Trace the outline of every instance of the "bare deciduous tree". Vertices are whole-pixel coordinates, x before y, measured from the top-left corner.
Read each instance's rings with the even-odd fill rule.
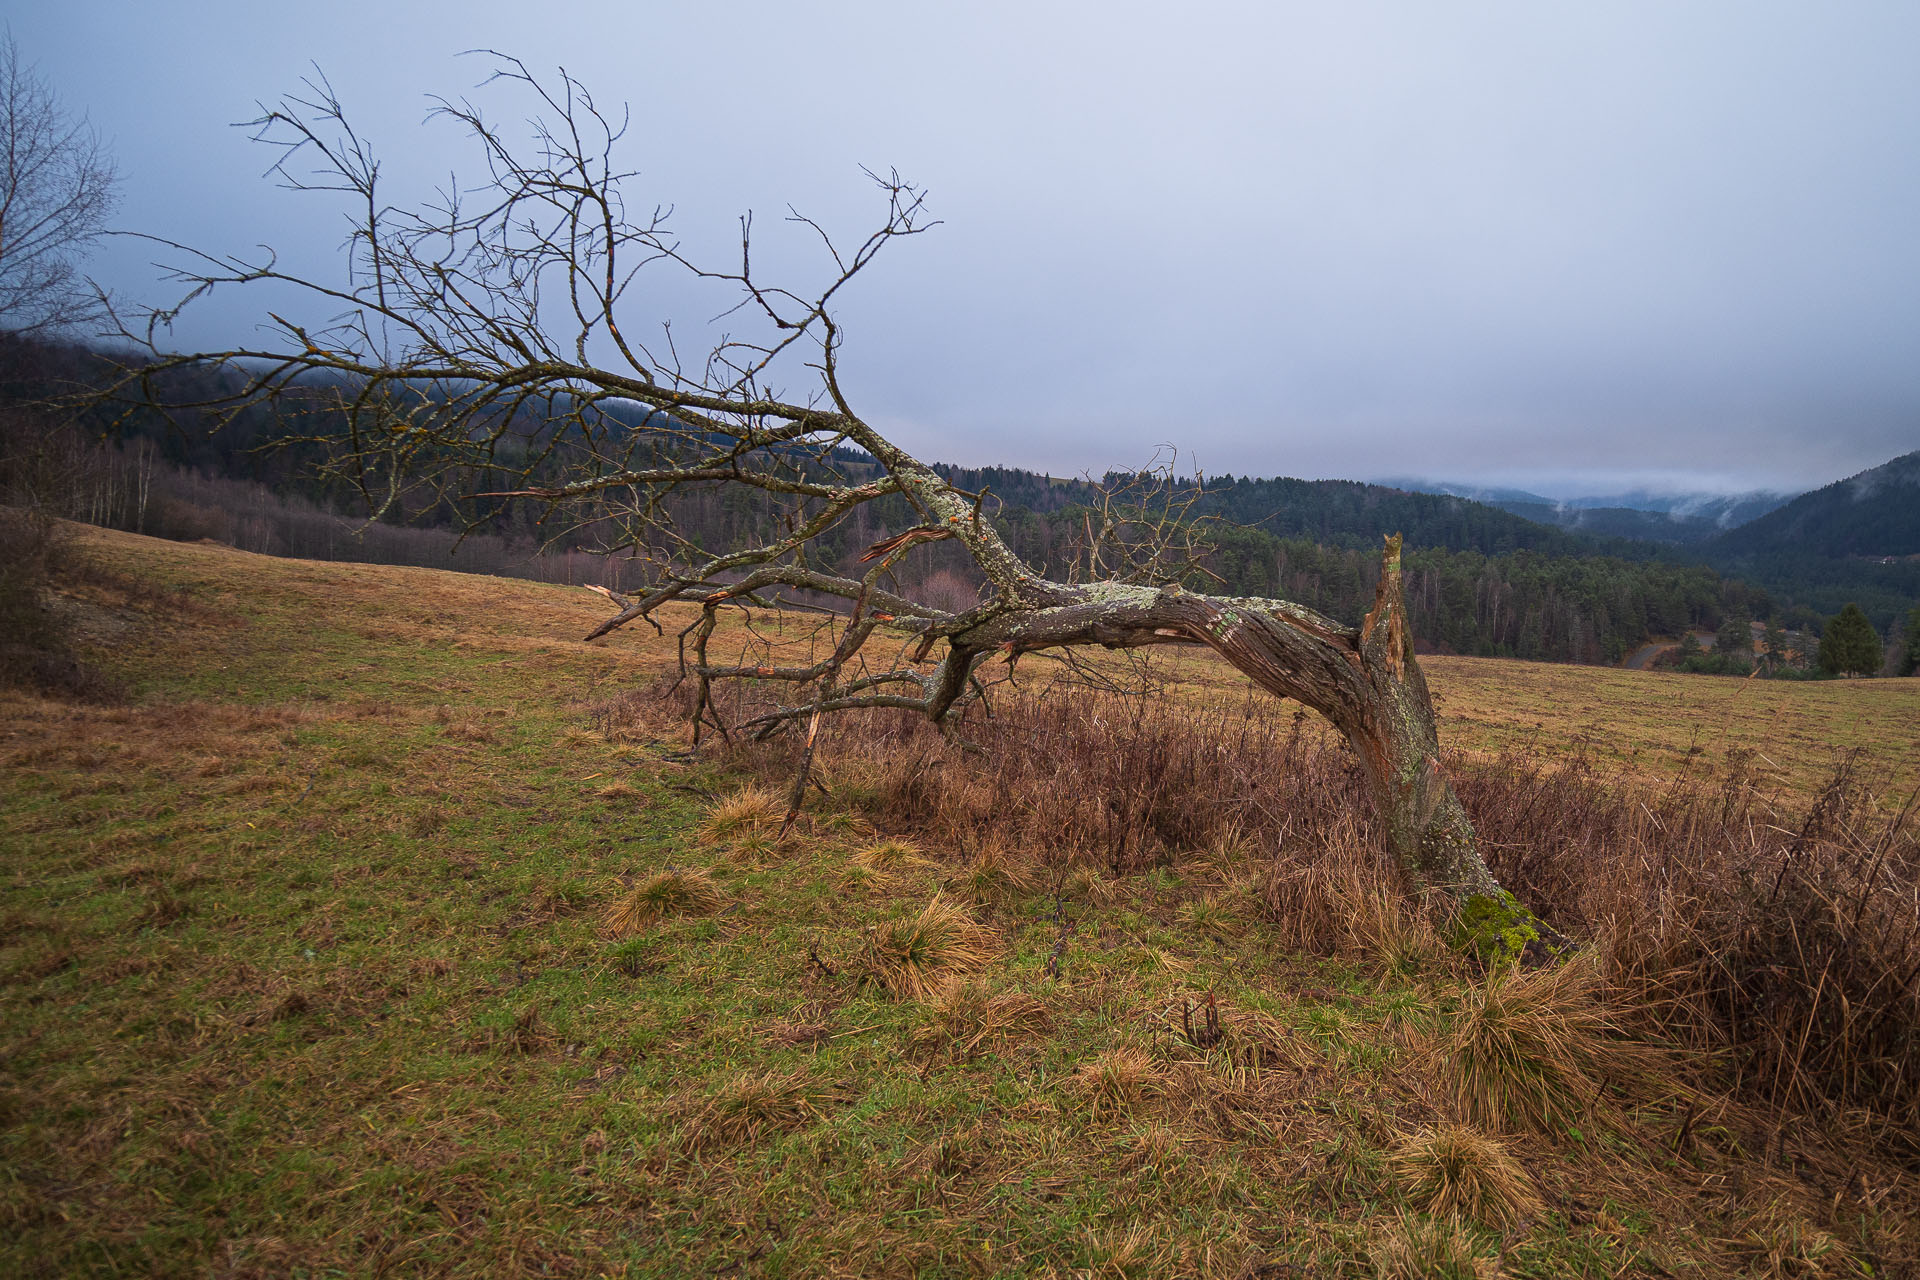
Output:
[[[1098,530],[1089,521],[1079,572],[1054,581],[1031,567],[995,530],[982,494],[965,492],[892,442],[857,413],[841,372],[836,300],[890,243],[929,227],[922,192],[895,174],[875,177],[887,214],[876,232],[841,245],[810,219],[789,220],[816,241],[825,268],[807,290],[766,284],[756,269],[751,218],[742,220],[737,263],[712,266],[683,251],[658,206],[635,213],[613,157],[626,126],[565,74],[546,80],[504,57],[490,81],[531,96],[542,121],[524,142],[466,101],[440,103],[436,115],[465,132],[486,164],[486,182],[397,208],[387,203],[379,167],[323,79],[256,121],[258,138],[282,149],[278,172],[293,187],[343,194],[356,214],[345,280],[323,284],[283,274],[274,264],[189,252],[182,273],[192,297],[226,287],[295,286],[337,315],[322,327],[275,316],[275,341],[225,352],[161,356],[165,312],[144,333],[155,357],[141,377],[187,362],[218,362],[239,374],[230,402],[325,400],[345,427],[326,433],[332,474],[359,487],[375,512],[408,502],[411,490],[466,486],[466,498],[530,498],[614,532],[607,550],[646,553],[658,562],[649,589],[627,596],[589,638],[655,619],[669,602],[695,602],[700,617],[681,638],[705,717],[716,681],[763,680],[792,694],[746,726],[807,725],[809,743],[823,715],[856,708],[904,708],[952,725],[983,696],[990,662],[1011,665],[1025,652],[1098,645],[1209,647],[1276,697],[1297,699],[1324,715],[1352,744],[1368,778],[1391,852],[1410,883],[1443,891],[1459,909],[1530,919],[1493,881],[1466,813],[1441,767],[1434,713],[1407,625],[1398,537],[1387,540],[1372,610],[1356,626],[1285,601],[1215,595],[1184,588],[1168,564],[1190,528],[1167,496],[1157,515],[1108,511]],[[843,601],[831,650],[787,666],[719,661],[709,647],[719,609],[797,590]],[[735,329],[689,361],[671,324],[635,327],[656,277],[727,291]],[[890,587],[889,572],[918,547],[957,543],[986,578],[980,604],[956,612],[918,602]],[[701,545],[673,525],[674,498],[697,489],[751,490],[771,530],[744,545]],[[912,512],[909,524],[874,544],[849,572],[809,556],[823,536],[857,511],[887,499]],[[515,478],[483,494],[472,494],[474,475]],[[798,399],[778,389],[795,377],[812,390]]]
[[[114,203],[115,168],[90,124],[63,111],[51,87],[30,67],[23,65],[11,35],[0,36],[0,329],[29,333],[70,327],[93,319],[99,314],[93,292],[78,275],[78,261],[101,231]]]

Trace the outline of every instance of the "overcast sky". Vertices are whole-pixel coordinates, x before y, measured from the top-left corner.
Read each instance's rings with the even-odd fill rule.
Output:
[[[845,306],[849,390],[858,410],[925,457],[1075,473],[1144,461],[1160,441],[1175,443],[1209,472],[1363,478],[1418,475],[1575,493],[1627,486],[1807,489],[1920,446],[1920,4],[1890,3],[1536,3],[989,4],[329,3],[63,3],[8,7],[20,53],[113,142],[124,182],[117,225],[223,251],[270,243],[303,270],[328,272],[345,227],[338,210],[262,179],[271,158],[233,127],[321,66],[393,172],[437,180],[466,162],[452,131],[423,125],[429,94],[466,95],[486,69],[459,51],[486,45],[577,74],[603,101],[632,103],[633,204],[672,203],[689,244],[722,244],[743,209],[772,224],[789,203],[852,236],[881,212],[859,167],[892,168],[928,188],[940,229],[893,247]],[[124,297],[162,301],[145,248],[123,241],[100,252],[92,269]],[[238,297],[188,315],[181,346],[244,342],[257,318]]]

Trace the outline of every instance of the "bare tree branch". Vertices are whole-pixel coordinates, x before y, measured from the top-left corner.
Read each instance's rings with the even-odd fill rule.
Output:
[[[44,80],[22,63],[11,34],[0,34],[0,329],[27,334],[69,328],[99,319],[102,299],[79,275],[79,262],[102,230],[115,202],[116,171],[106,149],[85,119],[70,117]]]
[[[516,140],[469,100],[439,102],[434,117],[469,137],[485,176],[413,209],[384,204],[378,165],[322,77],[254,121],[255,136],[280,150],[273,172],[291,187],[342,197],[356,217],[342,282],[302,281],[275,266],[175,248],[186,304],[217,290],[291,284],[334,318],[317,325],[273,315],[274,341],[252,348],[184,355],[164,353],[161,341],[177,307],[124,328],[149,343],[150,360],[127,374],[127,394],[149,391],[173,368],[211,363],[233,372],[231,389],[201,408],[228,413],[269,400],[315,424],[292,438],[323,451],[323,465],[384,513],[427,493],[466,504],[508,499],[539,503],[556,527],[601,529],[604,546],[644,555],[659,571],[644,591],[608,594],[617,611],[590,633],[596,639],[680,600],[701,606],[679,638],[683,674],[695,683],[694,732],[770,734],[804,722],[816,743],[824,715],[861,708],[907,708],[949,728],[987,693],[982,666],[1036,652],[1178,644],[1209,647],[1271,694],[1308,704],[1340,729],[1360,757],[1393,852],[1411,883],[1517,910],[1485,869],[1469,819],[1441,771],[1435,718],[1406,625],[1398,538],[1388,539],[1375,606],[1356,628],[1284,601],[1202,594],[1206,525],[1193,517],[1202,486],[1177,476],[1171,449],[1147,469],[1105,485],[1060,580],[1040,574],[1009,547],[985,509],[987,493],[967,493],[891,442],[856,412],[841,380],[835,302],[885,247],[932,227],[922,191],[893,172],[871,174],[885,205],[878,229],[853,244],[791,210],[788,222],[817,244],[825,274],[811,290],[761,279],[751,216],[741,218],[737,266],[696,263],[670,231],[667,205],[628,206],[631,175],[614,160],[626,126],[567,74],[539,77],[517,60],[494,55],[493,84],[532,98],[537,117],[529,140]],[[755,609],[780,590],[842,601],[846,612],[819,616],[815,653],[806,661],[726,660],[711,650],[721,609]],[[661,273],[716,291],[730,325],[700,358],[685,359],[670,320],[657,317],[658,342],[641,340],[646,282]],[[887,585],[906,556],[954,543],[986,580],[978,606],[952,612],[917,603]],[[675,505],[711,492],[751,494],[760,515],[751,532],[719,542],[681,533]],[[735,727],[721,717],[714,686],[741,680],[790,687],[795,695]],[[881,510],[895,513],[854,564],[811,563],[827,539]],[[805,793],[812,746],[804,747],[793,804]],[[797,400],[780,388],[802,378],[812,390]]]

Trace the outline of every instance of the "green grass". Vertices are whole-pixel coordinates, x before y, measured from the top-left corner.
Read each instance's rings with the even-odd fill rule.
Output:
[[[132,614],[108,593],[81,601],[98,623],[131,616],[137,639],[100,656],[137,691],[125,706],[86,707],[0,693],[4,881],[0,883],[0,1273],[12,1275],[1281,1275],[1286,1261],[1330,1275],[1371,1275],[1415,1210],[1388,1158],[1446,1102],[1417,1034],[1439,1030],[1469,979],[1451,968],[1290,954],[1243,913],[1221,909],[1203,867],[1120,879],[1107,900],[1069,900],[1080,920],[1057,980],[1043,972],[1058,937],[1050,885],[1009,878],[982,897],[954,850],[876,849],[873,829],[831,813],[804,820],[794,840],[748,862],[698,840],[711,803],[748,781],[662,758],[678,733],[663,719],[659,745],[591,732],[590,702],[649,678],[659,655],[576,643],[595,610],[559,588],[403,570],[295,563],[96,534],[101,559],[174,593],[180,608]],[[1655,1105],[1621,1143],[1516,1143],[1547,1209],[1471,1245],[1522,1276],[1655,1274],[1731,1267],[1752,1229],[1708,1181],[1750,1158],[1703,1142],[1706,1175],[1663,1154]],[[969,992],[920,1002],[863,979],[863,956],[916,918],[939,892],[998,935]],[[633,938],[607,936],[606,909],[649,876],[705,866],[726,903],[709,914],[662,913]],[[1209,992],[1223,1012],[1218,1043],[1189,1043],[1183,1020]],[[1784,1234],[1820,1199],[1782,1181]]]

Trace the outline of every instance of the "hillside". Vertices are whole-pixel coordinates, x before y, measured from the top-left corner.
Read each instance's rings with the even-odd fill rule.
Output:
[[[1585,540],[1472,501],[1347,482],[1215,477],[1190,514],[1217,519],[1205,535],[1215,546],[1195,576],[1234,593],[1284,596],[1337,616],[1358,616],[1369,605],[1381,537],[1399,531],[1409,540],[1410,605],[1423,643],[1441,651],[1592,663],[1616,661],[1651,635],[1718,626],[1724,612],[1766,613],[1765,599],[1701,566],[1660,563],[1650,544]],[[249,412],[212,435],[200,409],[165,417],[143,409],[118,422],[100,413],[64,428],[20,412],[0,420],[0,493],[52,486],[45,503],[73,519],[190,541],[206,538],[254,551],[303,557],[443,567],[629,590],[647,579],[656,561],[595,555],[597,531],[548,519],[540,503],[456,495],[514,487],[510,469],[435,477],[444,457],[413,458],[423,473],[384,520],[368,524],[348,468],[316,476],[322,450],[310,440],[287,443],[288,432],[327,434],[328,408],[310,406],[304,415]],[[953,483],[983,495],[984,510],[1015,549],[1044,572],[1067,574],[1087,536],[1089,509],[1102,501],[1095,484],[1009,468],[940,468]],[[687,485],[667,500],[675,530],[656,554],[673,555],[677,536],[718,549],[767,534],[767,503],[709,485]],[[88,381],[88,352],[0,341],[0,400],[25,401],[62,384]],[[949,544],[920,549],[898,569],[903,587],[943,606],[970,607],[981,582],[977,568]],[[903,499],[889,498],[860,509],[816,540],[813,554],[850,572],[871,545],[916,523]],[[190,402],[218,396],[218,388],[203,369],[175,372],[165,399]],[[875,464],[857,451],[841,448],[808,463],[864,481]],[[608,415],[614,439],[645,434],[641,417],[618,401]],[[1167,494],[1178,503],[1192,488],[1175,484]]]
[[[1815,490],[1756,520],[1699,545],[1698,553],[1723,573],[1740,575],[1821,613],[1834,614],[1847,602],[1858,603],[1883,633],[1920,600],[1920,452],[1914,452]]]
[[[1595,945],[1569,966],[1489,977],[1451,951],[1380,877],[1343,753],[1286,707],[1258,708],[1201,657],[1174,663],[1159,702],[1082,690],[1028,703],[1007,692],[972,757],[903,722],[835,723],[824,736],[822,794],[792,833],[777,829],[788,748],[687,751],[677,704],[648,689],[674,644],[627,632],[605,646],[577,641],[603,607],[583,590],[423,570],[271,559],[217,547],[88,532],[93,567],[60,601],[129,700],[83,705],[0,691],[0,814],[10,872],[0,887],[0,1266],[7,1274],[996,1276],[1897,1275],[1920,1259],[1920,1180],[1912,1173],[1914,1011],[1858,985],[1868,963],[1901,964],[1874,879],[1856,868],[1844,951],[1809,932],[1793,948],[1752,951],[1816,908],[1854,838],[1909,876],[1920,851],[1883,830],[1870,787],[1828,786],[1819,827],[1801,821],[1843,731],[1868,753],[1853,775],[1909,786],[1920,681],[1783,687],[1460,659],[1431,666],[1464,792],[1508,885]],[[1719,974],[1779,1019],[1718,1019]],[[1591,922],[1645,899],[1675,916],[1603,934]],[[1731,894],[1746,874],[1774,886],[1778,909]],[[815,621],[790,618],[772,638],[804,647]],[[1713,938],[1717,968],[1674,959]]]
[[[1920,556],[1920,450],[1802,495],[1772,512],[1721,535],[1707,548],[1711,553],[1734,561],[1772,555],[1817,556],[1836,559]]]

